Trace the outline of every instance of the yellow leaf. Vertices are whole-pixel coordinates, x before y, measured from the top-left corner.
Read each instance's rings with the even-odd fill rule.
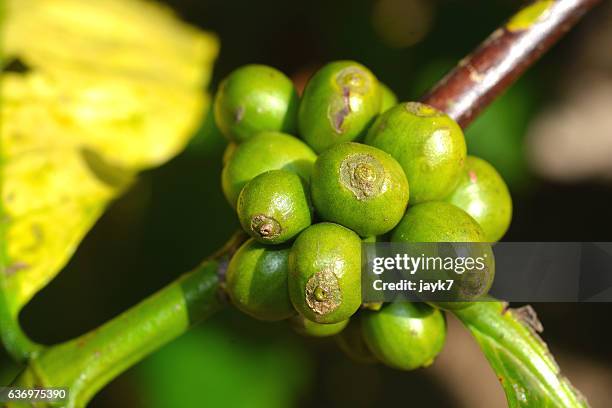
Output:
[[[167,9],[154,3],[137,0],[9,0],[6,6],[2,40],[3,63],[10,67],[3,71],[1,84],[0,149],[0,333],[6,341],[17,326],[6,323],[7,314],[15,321],[20,309],[55,276],[70,258],[85,235],[102,213],[109,202],[124,190],[139,170],[159,165],[182,150],[200,123],[208,98],[205,91],[218,50],[217,38],[181,22]],[[11,63],[26,67],[21,70],[10,70]]]

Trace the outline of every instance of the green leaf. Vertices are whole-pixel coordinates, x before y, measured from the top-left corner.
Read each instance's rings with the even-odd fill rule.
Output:
[[[475,303],[468,308],[454,312],[475,337],[504,389],[509,407],[535,407],[539,408],[550,407],[588,407],[588,403],[561,373],[546,345],[537,334],[542,328],[532,308],[528,306],[517,309],[508,309],[504,302],[492,301]]]
[[[36,351],[36,346],[28,342],[17,324],[18,314],[22,307],[61,270],[109,203],[126,189],[138,171],[161,164],[183,149],[201,121],[208,98],[204,91],[218,50],[217,40],[212,36],[179,22],[168,10],[155,4],[138,0],[84,1],[74,0],[9,0],[6,6],[2,47],[4,68],[1,82],[0,182],[0,333],[7,349],[17,357],[23,358]]]

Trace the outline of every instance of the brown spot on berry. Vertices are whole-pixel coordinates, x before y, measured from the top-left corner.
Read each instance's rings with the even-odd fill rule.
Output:
[[[321,315],[325,315],[332,312],[338,308],[342,302],[342,294],[339,285],[338,279],[333,271],[332,267],[327,267],[311,276],[306,285],[305,292],[305,296],[308,307],[315,313]]]
[[[419,117],[429,117],[440,116],[441,112],[434,108],[428,105],[418,102],[407,102],[403,105],[407,111]]]
[[[342,87],[342,106],[333,116],[332,121],[335,133],[343,133],[343,129],[342,127],[344,123],[345,118],[349,115],[351,111],[350,106],[350,89],[347,87]]]
[[[344,127],[346,119],[353,110],[351,104],[352,97],[359,98],[364,96],[369,92],[372,87],[372,79],[369,74],[359,67],[351,66],[340,71],[336,77],[336,83],[340,90],[340,94],[335,97],[328,110],[328,117],[335,132],[339,134],[343,133],[346,129]]]
[[[347,157],[340,165],[340,182],[353,193],[358,200],[363,200],[380,194],[385,178],[385,171],[381,163],[372,156],[368,154],[354,154]]]
[[[252,217],[250,226],[251,230],[261,238],[266,240],[273,239],[279,236],[282,230],[280,223],[276,219],[267,216],[263,214],[259,214]]]

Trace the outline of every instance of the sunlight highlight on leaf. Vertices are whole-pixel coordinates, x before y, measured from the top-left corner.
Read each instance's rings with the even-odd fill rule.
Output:
[[[182,23],[168,10],[154,3],[137,0],[84,1],[76,0],[11,0],[7,2],[2,38],[3,66],[1,90],[0,147],[0,253],[0,333],[5,340],[14,336],[7,331],[19,329],[15,323],[18,312],[35,294],[51,280],[70,258],[85,235],[102,213],[108,203],[125,189],[138,171],[161,164],[182,150],[202,120],[204,109],[209,100],[205,92],[218,49],[216,37]]]

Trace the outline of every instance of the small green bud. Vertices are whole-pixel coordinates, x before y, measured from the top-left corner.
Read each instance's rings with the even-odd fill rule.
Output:
[[[242,189],[238,199],[237,210],[242,227],[247,233],[261,243],[276,244],[284,242],[292,238],[311,224],[311,209],[308,190],[303,180],[297,175],[286,170],[272,170],[257,176]]]
[[[296,315],[290,319],[291,326],[299,335],[314,337],[324,337],[333,336],[343,331],[350,320],[346,320],[331,324],[327,324],[317,323],[309,320],[300,315]]]
[[[232,151],[225,155],[226,162],[222,174],[222,186],[226,199],[235,208],[239,194],[246,183],[258,175],[270,170],[284,169],[296,173],[305,180],[309,180],[316,155],[306,144],[293,136],[277,132],[263,132],[239,145],[230,144],[227,149]]]
[[[431,365],[436,357],[442,349],[446,338],[446,322],[442,313],[437,309],[421,303],[398,302],[387,305],[377,312],[364,312],[362,319],[362,328],[365,341],[372,353],[381,361],[391,367],[403,370],[410,370]]]
[[[432,107],[416,102],[408,102],[397,105],[380,115],[370,129],[365,139],[365,143],[378,148],[390,154],[401,164],[410,185],[412,204],[446,198],[458,182],[466,157],[466,146],[462,130],[456,122],[448,116]]]
[[[463,173],[456,188],[446,200],[462,209],[472,216],[480,225],[485,233],[486,242],[495,242],[502,238],[510,224],[512,216],[512,200],[506,184],[494,167],[484,160],[473,156],[468,156]]]
[[[339,225],[331,223],[320,223],[311,226],[304,230],[296,239],[291,250],[289,261],[289,291],[291,300],[297,311],[309,320],[319,323],[337,323],[347,319],[357,311],[361,303],[361,239],[352,231]]]
[[[322,68],[311,78],[306,86],[299,109],[298,120],[300,134],[304,139],[315,151],[319,153],[336,144],[354,140],[364,135],[374,118],[380,111],[382,95],[377,79],[365,66],[352,61],[338,61],[327,64]]]
[[[336,145],[322,153],[316,161],[311,178],[312,199],[317,212],[326,220],[332,221],[350,228],[362,236],[379,235],[390,231],[401,219],[407,206],[409,194],[408,182],[402,168],[393,157],[378,149],[366,145],[350,142]]]
[[[291,248],[284,246],[266,246],[258,243],[251,238],[243,244],[231,259],[227,269],[226,278],[226,284],[227,292],[234,305],[243,312],[257,319],[267,321],[276,321],[285,319],[296,314],[289,299],[288,286],[288,256]]]
[[[271,67],[262,65],[247,65],[233,71],[221,84],[214,101],[215,119],[218,126],[228,139],[235,142],[244,142],[255,134],[262,131],[279,131],[292,133],[296,130],[297,112],[299,102],[298,95],[290,79],[281,72]]]

